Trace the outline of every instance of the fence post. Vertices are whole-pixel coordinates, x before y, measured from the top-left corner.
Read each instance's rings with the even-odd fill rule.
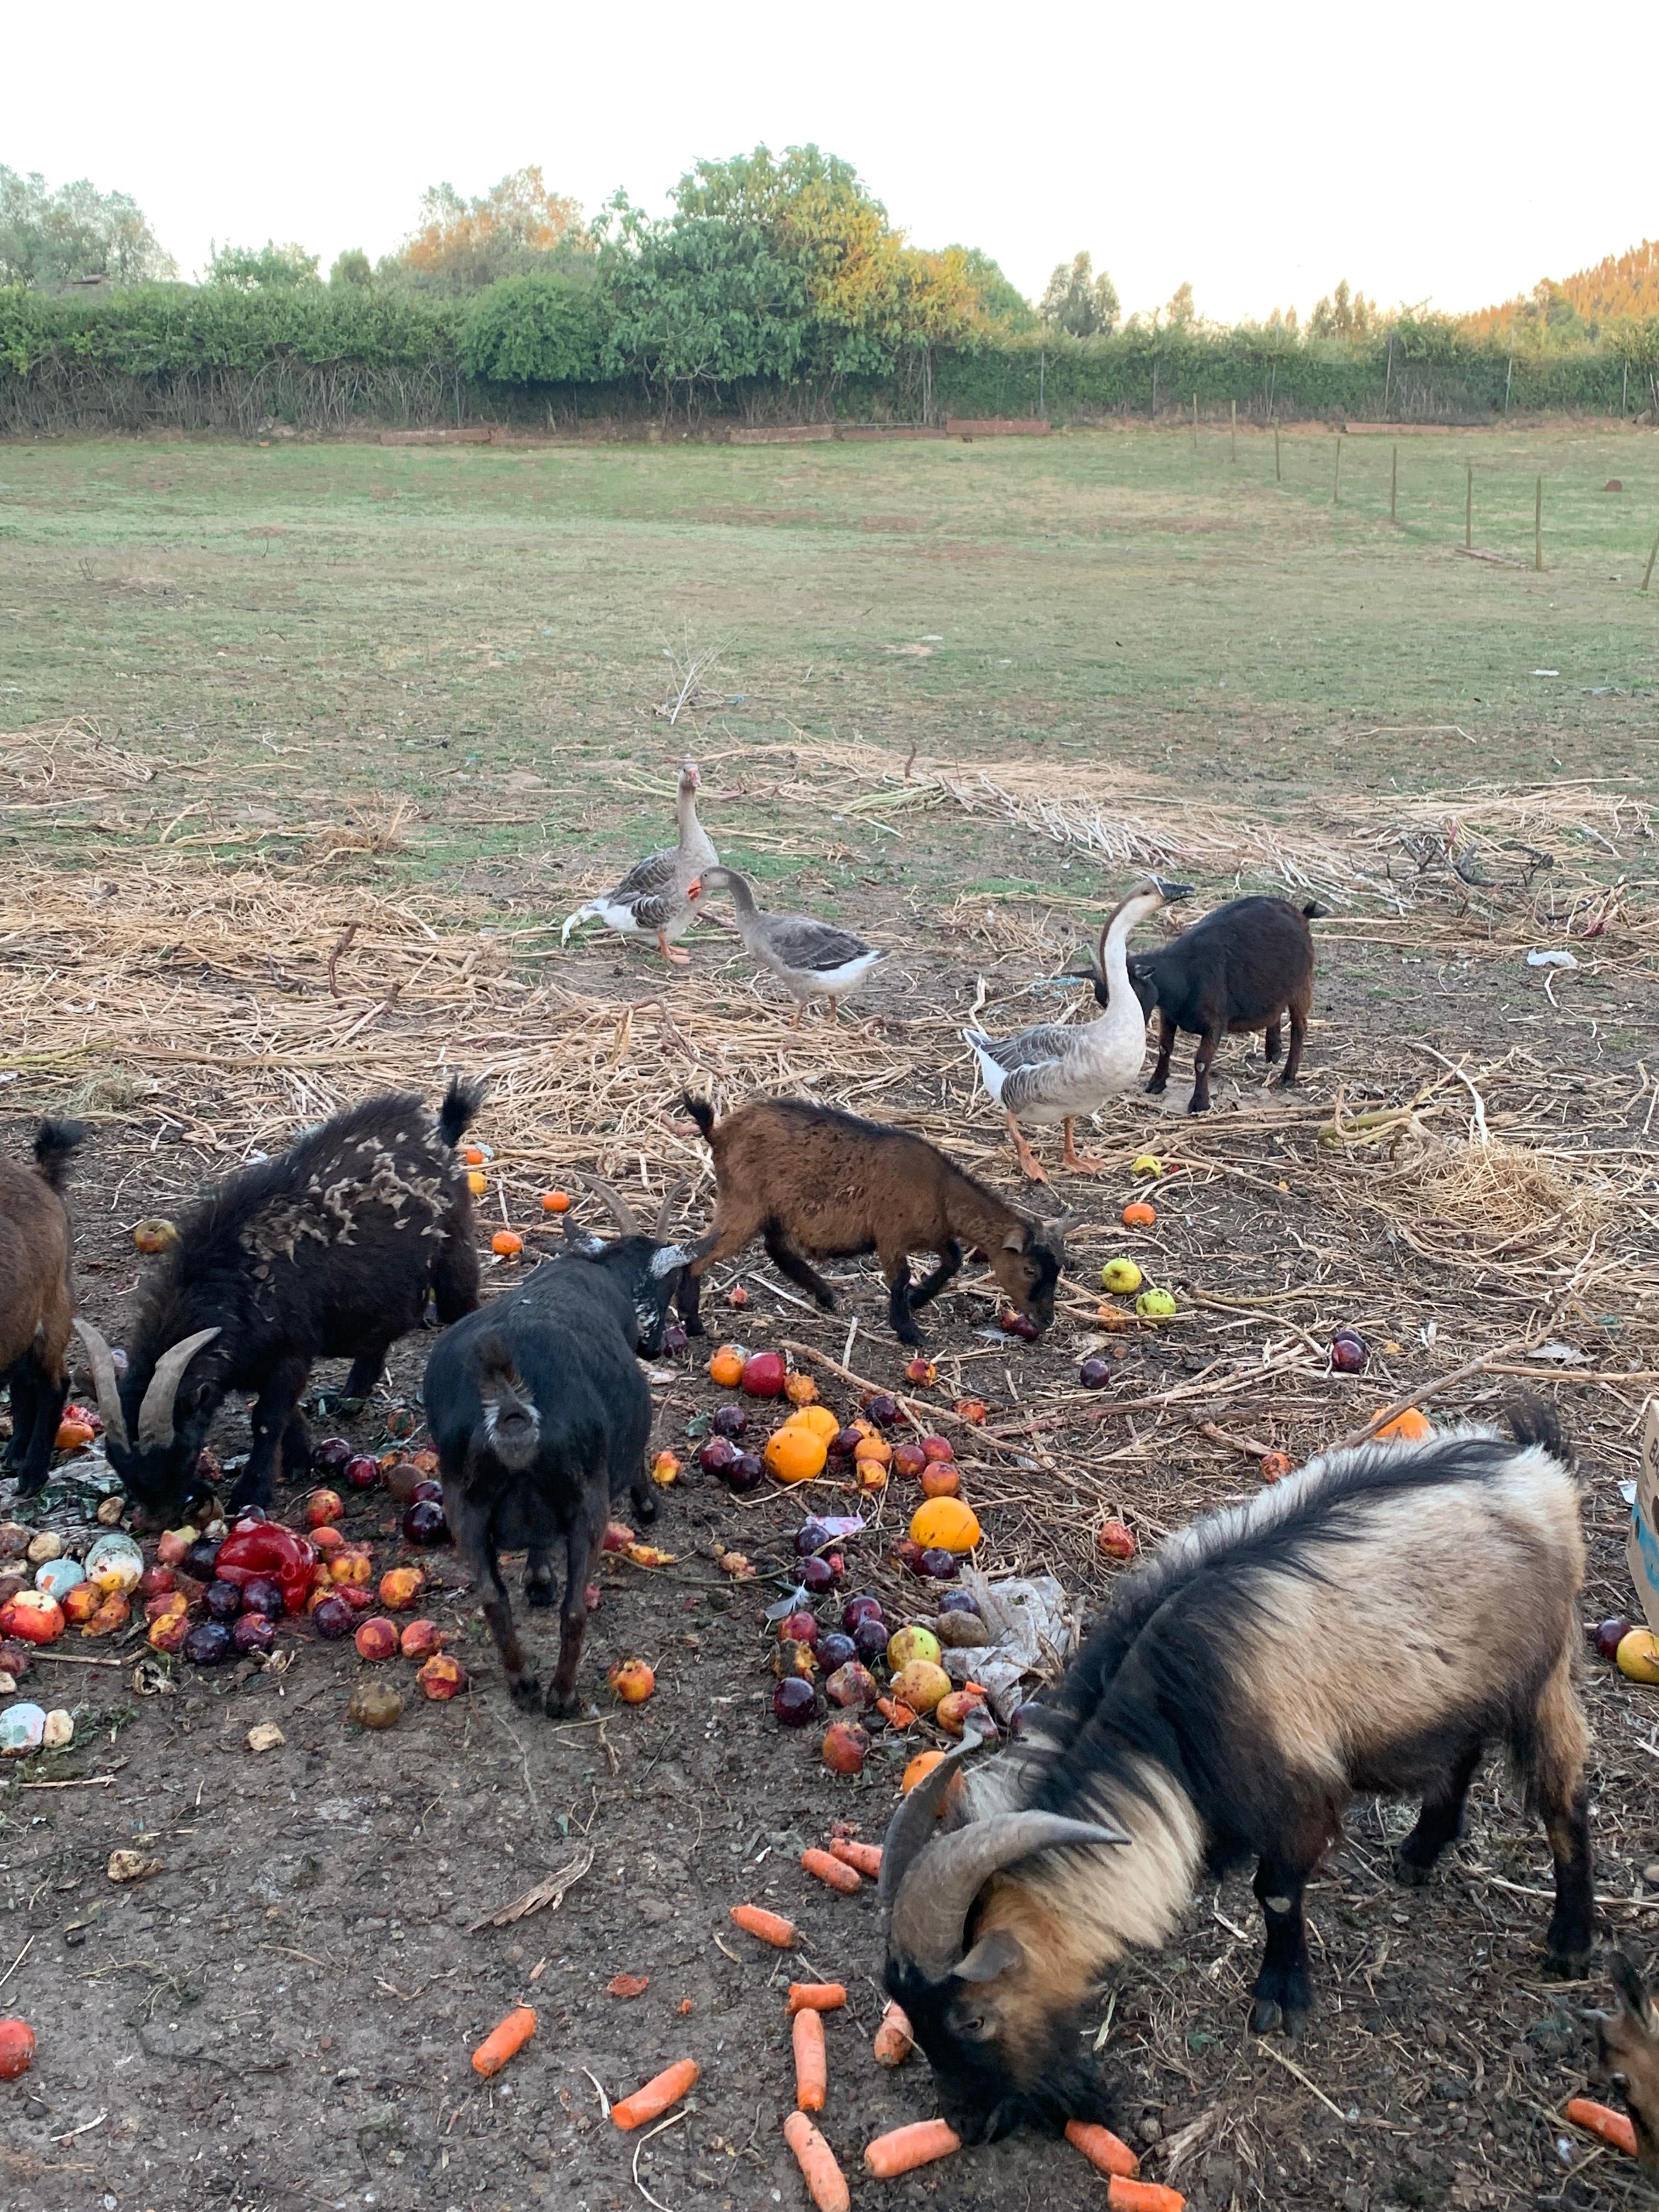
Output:
[[[1237,401],[1235,398],[1231,404],[1231,459],[1236,462],[1237,457]]]
[[[1466,484],[1466,519],[1465,550],[1472,550],[1473,474],[1473,465],[1471,460],[1466,464],[1467,475]]]
[[[1280,457],[1280,429],[1279,425],[1276,420],[1273,426],[1274,434],[1275,481],[1282,481],[1282,476]]]
[[[1195,454],[1198,445],[1198,420],[1199,396],[1195,391],[1193,398],[1192,437],[1192,448]]]
[[[1338,433],[1336,443],[1333,501],[1334,506],[1340,503],[1340,463],[1342,446],[1342,434]]]
[[[1647,593],[1654,571],[1656,558],[1659,556],[1659,534],[1656,534],[1654,544],[1650,556],[1640,589],[1644,593]]]
[[[1039,379],[1039,419],[1046,419],[1046,348],[1040,350]]]
[[[1391,523],[1397,520],[1397,444],[1391,446],[1390,517]]]
[[[1535,573],[1542,573],[1543,568],[1541,544],[1541,532],[1542,480],[1540,473],[1535,480],[1534,541],[1534,568]]]
[[[1510,409],[1513,368],[1513,352],[1509,355],[1506,374],[1504,413],[1506,416]]]
[[[1621,420],[1627,412],[1629,363],[1627,358],[1623,364],[1623,379],[1621,394]]]

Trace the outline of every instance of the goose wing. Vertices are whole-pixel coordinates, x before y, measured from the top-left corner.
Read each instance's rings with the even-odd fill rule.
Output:
[[[793,915],[767,916],[765,938],[769,951],[781,965],[797,974],[818,975],[836,973],[856,961],[870,957],[875,949],[855,934],[809,916]]]
[[[1066,1059],[1077,1048],[1079,1030],[1073,1026],[1048,1023],[1026,1029],[1006,1039],[995,1040],[975,1030],[963,1032],[981,1059],[994,1061],[1006,1075],[1025,1073]]]
[[[672,890],[680,858],[678,848],[665,848],[646,856],[635,864],[606,896],[606,904],[632,904],[641,899],[661,896]]]

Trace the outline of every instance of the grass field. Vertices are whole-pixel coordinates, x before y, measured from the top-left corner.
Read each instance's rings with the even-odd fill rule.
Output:
[[[1241,435],[1166,428],[971,445],[398,448],[167,442],[0,447],[0,1149],[18,1157],[42,1111],[88,1120],[73,1191],[81,1297],[113,1343],[131,1325],[133,1228],[351,1097],[460,1067],[489,1076],[487,1230],[508,1222],[547,1251],[539,1193],[597,1171],[641,1197],[687,1176],[686,1233],[707,1220],[709,1174],[675,1096],[797,1090],[919,1129],[1022,1204],[1077,1208],[1056,1327],[1029,1346],[991,1327],[995,1297],[971,1266],[926,1317],[939,1377],[917,1402],[956,1438],[989,1571],[1050,1572],[1091,1607],[1113,1588],[1094,1531],[1121,1515],[1148,1550],[1201,1508],[1256,1493],[1267,1449],[1304,1460],[1404,1398],[1486,1419],[1517,1387],[1553,1399],[1581,1447],[1591,1620],[1632,1603],[1622,1548],[1645,1395],[1659,1379],[1658,592],[1638,590],[1659,518],[1659,441],[1571,428],[1399,441],[1398,523],[1389,523],[1389,441],[1334,437]],[[582,1672],[599,1712],[558,1729],[509,1705],[473,1594],[440,1553],[424,1598],[473,1677],[467,1698],[409,1709],[384,1737],[347,1728],[356,1653],[290,1623],[278,1668],[135,1675],[136,1626],[106,1674],[46,1656],[24,1690],[76,1703],[76,1742],[0,1776],[0,1975],[41,2043],[0,2124],[0,2205],[580,2212],[766,2212],[805,2201],[777,2129],[793,2097],[778,1973],[726,1917],[746,1896],[796,1917],[813,1972],[842,1977],[824,2124],[862,2205],[1090,2212],[1103,2187],[1067,2148],[1024,2136],[872,2193],[857,2161],[871,2135],[935,2109],[926,2069],[872,2065],[881,1942],[874,1899],[823,1892],[795,1863],[841,1817],[878,1837],[917,1737],[881,1729],[856,1783],[773,1723],[766,1603],[792,1586],[802,1493],[688,1480],[665,1492],[659,1570],[611,1559]],[[1085,2022],[1149,2170],[1204,2212],[1623,2208],[1638,2185],[1560,2118],[1592,2075],[1601,1975],[1560,1985],[1539,1970],[1548,1858],[1536,1823],[1495,1768],[1473,1792],[1468,1835],[1425,1890],[1389,1879],[1407,1808],[1362,1801],[1310,1894],[1318,2009],[1294,2055],[1244,2033],[1260,1924],[1244,1872],[1203,1887],[1176,1940],[1115,1967]],[[1112,1100],[1085,1141],[1108,1172],[1025,1187],[957,1032],[971,1015],[1000,1033],[1077,1003],[1065,962],[1146,865],[1190,880],[1203,907],[1241,887],[1319,895],[1317,1000],[1302,1088],[1270,1086],[1256,1038],[1224,1043],[1211,1116],[1188,1120],[1189,1039],[1164,1097]],[[704,764],[704,818],[726,858],[890,948],[852,1023],[787,1019],[724,931],[700,925],[684,971],[594,934],[559,949],[560,917],[669,832],[672,763],[689,750]],[[1607,1934],[1643,1955],[1656,1928],[1653,1692],[1589,1667],[1596,1881]],[[753,1253],[712,1283],[710,1327],[794,1347],[843,1419],[865,1384],[906,1388],[873,1267],[840,1267],[836,1315],[808,1310]],[[904,1619],[927,1602],[886,1547],[915,1500],[823,1481],[811,1506],[872,1516],[848,1571]],[[687,2124],[623,2142],[599,2105],[687,2051],[705,2067]],[[313,1416],[377,1452],[419,1415],[420,1334],[361,1412],[313,1401]],[[717,1396],[696,1356],[659,1370],[655,1442],[690,1459]],[[1167,1328],[1099,1311],[1099,1267],[1125,1251],[1179,1301]],[[527,1993],[542,2027],[501,2084],[480,2083],[467,2053]],[[479,1917],[593,1846],[562,1905],[501,1929]],[[351,1493],[349,1528],[389,1565],[399,1525],[377,1491]],[[626,1712],[607,1699],[606,1664],[649,1655],[657,1694]],[[712,651],[708,697],[669,726],[678,665]],[[1121,1222],[1145,1152],[1163,1158],[1152,1227]],[[112,1890],[107,1854],[137,1843],[162,1861],[151,1880]],[[84,1539],[71,1462],[46,1493],[53,1525]],[[1372,1347],[1363,1376],[1329,1370],[1339,1323]],[[1468,459],[1475,471],[1475,562],[1461,556]],[[1530,568],[1537,476],[1545,479],[1545,573]],[[714,1563],[731,1546],[760,1570],[733,1587]],[[1107,1390],[1078,1387],[1088,1350],[1113,1363]],[[285,1741],[256,1759],[246,1730],[269,1719]],[[234,1405],[215,1445],[246,1449]]]

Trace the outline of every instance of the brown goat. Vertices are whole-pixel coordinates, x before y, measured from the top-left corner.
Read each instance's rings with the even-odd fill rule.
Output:
[[[1017,1211],[919,1136],[801,1100],[753,1100],[716,1125],[710,1105],[688,1095],[683,1102],[713,1150],[718,1182],[714,1225],[682,1277],[678,1304],[689,1333],[702,1334],[698,1316],[699,1279],[708,1267],[742,1250],[758,1235],[777,1269],[831,1311],[835,1293],[804,1257],[847,1257],[874,1252],[889,1285],[890,1323],[902,1343],[921,1342],[912,1315],[943,1291],[963,1265],[963,1244],[982,1248],[1000,1286],[1016,1308],[1045,1329],[1051,1322],[1069,1214],[1039,1222]],[[909,1255],[916,1250],[937,1253],[939,1264],[919,1284],[912,1285]]]
[[[68,1389],[67,1352],[76,1303],[71,1271],[72,1233],[62,1189],[70,1158],[85,1136],[83,1124],[43,1120],[33,1139],[34,1170],[0,1160],[0,1382],[9,1383],[12,1435],[4,1466],[17,1477],[19,1495],[31,1495],[44,1485]]]
[[[1609,1952],[1606,1965],[1620,1998],[1620,2012],[1601,2022],[1598,2033],[1601,2063],[1618,2085],[1632,2122],[1639,2160],[1650,2179],[1659,2183],[1659,2010],[1638,1971],[1622,1954]]]

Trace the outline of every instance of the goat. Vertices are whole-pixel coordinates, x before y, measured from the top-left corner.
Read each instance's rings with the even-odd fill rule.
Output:
[[[1280,1083],[1289,1088],[1297,1079],[1312,1001],[1315,951],[1308,921],[1325,913],[1316,901],[1298,908],[1278,897],[1247,896],[1218,907],[1163,946],[1135,954],[1128,962],[1129,980],[1148,1018],[1156,1012],[1160,1024],[1158,1060],[1146,1090],[1157,1096],[1165,1091],[1176,1033],[1195,1034],[1194,1086],[1187,1110],[1195,1114],[1209,1109],[1210,1075],[1222,1036],[1265,1030],[1264,1057],[1271,1064],[1279,1058],[1283,1020],[1288,1012],[1291,1038]],[[1097,964],[1086,969],[1098,1004],[1108,1004],[1107,982]]]
[[[700,1277],[717,1261],[737,1254],[759,1235],[779,1272],[811,1294],[824,1310],[835,1310],[834,1292],[803,1255],[844,1257],[875,1252],[889,1286],[890,1325],[902,1343],[922,1342],[912,1316],[944,1290],[962,1267],[964,1243],[984,1249],[998,1282],[1013,1304],[1045,1330],[1050,1324],[1070,1213],[1038,1222],[1018,1212],[919,1136],[801,1100],[752,1100],[716,1125],[711,1106],[687,1093],[682,1101],[714,1152],[717,1180],[714,1220],[683,1277],[679,1305],[688,1334],[702,1334],[698,1312]],[[909,1255],[931,1249],[939,1263],[921,1283],[912,1285]]]
[[[662,1241],[680,1185],[665,1196],[654,1234],[645,1233],[620,1195],[589,1178],[623,1225],[624,1236],[609,1243],[564,1218],[569,1252],[539,1265],[520,1287],[455,1324],[432,1350],[422,1385],[426,1417],[439,1458],[447,1518],[462,1556],[485,1591],[483,1607],[514,1701],[532,1706],[540,1697],[514,1623],[499,1559],[500,1548],[528,1548],[525,1596],[532,1607],[553,1603],[550,1547],[562,1539],[567,1559],[558,1661],[544,1705],[550,1715],[570,1713],[586,1618],[586,1592],[615,1498],[628,1489],[636,1516],[649,1522],[659,1510],[644,1468],[653,1415],[650,1391],[635,1355],[655,1355],[687,1249]]]
[[[890,1910],[885,1979],[931,2060],[947,2116],[964,2136],[1109,2117],[1109,2097],[1079,2051],[1080,2008],[1102,1972],[1133,1947],[1158,1947],[1171,1934],[1196,1880],[1253,1856],[1267,1940],[1254,1990],[1253,2028],[1297,2033],[1310,2003],[1303,1896],[1355,1794],[1420,1795],[1422,1809],[1395,1856],[1400,1879],[1419,1884],[1460,1832],[1466,1790],[1489,1742],[1507,1743],[1542,1819],[1554,1862],[1555,1903],[1547,1947],[1555,1966],[1576,1972],[1589,1950],[1593,1902],[1584,1769],[1587,1735],[1573,1685],[1583,1555],[1577,1490],[1552,1413],[1540,1407],[1512,1413],[1513,1443],[1482,1428],[1331,1454],[1244,1504],[1200,1519],[1126,1583],[1037,1715],[1032,1743],[969,1778],[955,1827],[932,1833],[959,1754],[915,1787],[892,1820],[883,1856],[882,1893]]]
[[[1609,1952],[1605,1964],[1620,2000],[1620,2012],[1597,2024],[1601,2063],[1619,2087],[1636,2133],[1637,2154],[1650,2180],[1659,2182],[1659,2009],[1638,1972],[1621,1953]]]
[[[234,1174],[179,1219],[178,1237],[151,1279],[133,1328],[125,1376],[118,1383],[106,1340],[85,1321],[75,1322],[94,1375],[109,1458],[132,1499],[148,1513],[171,1515],[191,1495],[198,1453],[217,1407],[230,1390],[255,1393],[252,1449],[230,1502],[270,1507],[277,1466],[291,1477],[310,1465],[311,1444],[298,1405],[318,1358],[350,1358],[346,1395],[362,1398],[375,1386],[392,1343],[421,1325],[429,1297],[441,1322],[455,1321],[477,1305],[479,1274],[468,1187],[453,1151],[482,1103],[482,1088],[454,1079],[434,1117],[416,1094],[376,1094],[307,1132],[283,1156]]]
[[[83,1123],[44,1119],[33,1137],[33,1170],[0,1160],[0,1383],[9,1384],[12,1434],[5,1462],[6,1472],[16,1474],[19,1496],[33,1495],[44,1486],[69,1386],[67,1353],[76,1304],[72,1270],[73,1231],[62,1193],[70,1158],[86,1136]]]

